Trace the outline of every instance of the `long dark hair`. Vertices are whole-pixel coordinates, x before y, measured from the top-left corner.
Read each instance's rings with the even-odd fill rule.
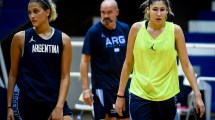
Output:
[[[169,1],[170,0],[147,0],[141,4],[140,7],[141,8],[145,9],[144,10],[143,12],[144,14],[144,19],[149,19],[149,15],[145,12],[147,12],[147,6],[149,8],[151,4],[152,4],[157,1],[161,1],[166,5],[168,13],[168,16],[174,16],[174,13],[172,12],[171,5]]]

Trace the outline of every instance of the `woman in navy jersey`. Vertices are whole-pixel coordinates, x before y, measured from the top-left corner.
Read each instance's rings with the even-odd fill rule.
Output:
[[[72,50],[70,37],[57,29],[50,26],[49,22],[55,20],[57,16],[55,5],[51,0],[30,0],[28,6],[28,15],[33,27],[28,29],[24,31],[19,32],[14,35],[11,45],[11,67],[9,75],[8,88],[8,114],[7,116],[8,120],[12,120],[16,119],[23,120],[67,120],[72,120],[72,113],[67,104],[66,99],[68,93],[70,82],[70,68],[72,60]]]

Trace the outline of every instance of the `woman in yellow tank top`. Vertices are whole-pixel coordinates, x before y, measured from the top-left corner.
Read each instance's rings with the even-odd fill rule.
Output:
[[[118,92],[118,96],[116,102],[116,109],[118,114],[122,116],[122,111],[125,107],[124,96],[124,92],[127,81],[130,74],[132,71],[132,78],[130,86],[130,115],[132,120],[173,120],[177,117],[174,97],[179,91],[179,87],[177,65],[177,56],[178,56],[185,74],[188,79],[193,90],[195,95],[195,101],[196,110],[200,115],[201,118],[205,112],[205,108],[196,80],[193,68],[189,60],[187,52],[185,43],[185,39],[181,27],[171,22],[166,21],[168,15],[173,15],[170,6],[170,2],[167,0],[147,0],[140,6],[145,8],[145,18],[146,20],[139,22],[134,23],[131,28],[129,33],[127,50],[126,57],[121,74],[120,82],[120,86]]]

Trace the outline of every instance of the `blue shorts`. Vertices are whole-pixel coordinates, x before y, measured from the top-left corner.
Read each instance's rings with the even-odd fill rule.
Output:
[[[146,100],[135,95],[131,93],[130,94],[130,116],[132,120],[176,120],[178,116],[176,111],[175,98],[173,97],[167,100],[161,101],[152,101]]]
[[[13,107],[14,115],[16,120],[47,120],[51,113],[54,109],[56,104],[49,104],[36,101],[32,99],[25,95],[25,93],[21,92],[17,86],[16,86],[14,90],[13,101]],[[72,113],[67,104],[67,102],[64,103],[63,114],[64,116],[68,115],[72,117]]]
[[[108,114],[109,117],[124,118],[129,118],[129,104],[128,89],[126,90],[127,92],[127,98],[125,98],[126,104],[126,109],[127,110],[123,111],[123,116],[119,116],[116,111],[115,108],[115,104],[117,96],[117,94],[118,90],[106,89],[94,89],[92,90],[94,97],[94,104],[93,102],[94,108],[94,114],[95,120],[97,120],[104,119],[106,114]]]

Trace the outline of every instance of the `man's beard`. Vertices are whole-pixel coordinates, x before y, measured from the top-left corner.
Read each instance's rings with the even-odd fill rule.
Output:
[[[108,25],[114,21],[109,18],[105,18],[104,20],[103,18],[103,24]]]

